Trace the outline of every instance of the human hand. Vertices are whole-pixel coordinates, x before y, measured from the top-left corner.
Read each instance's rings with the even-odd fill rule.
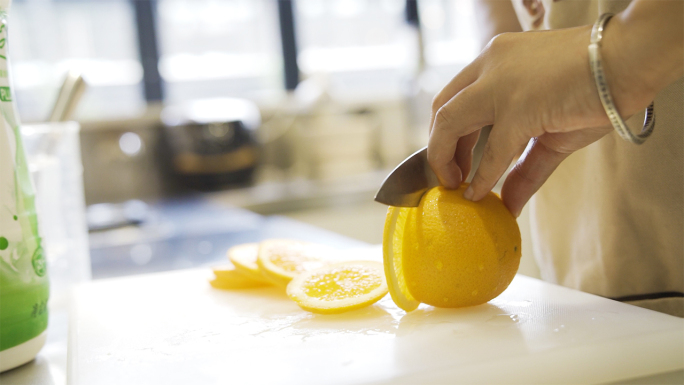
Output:
[[[599,139],[613,130],[600,102],[588,63],[587,47],[592,29],[588,26],[557,31],[502,34],[492,40],[479,57],[458,74],[434,99],[427,159],[443,185],[449,188],[457,188],[470,172],[473,149],[482,126],[493,125],[482,159],[465,197],[474,200],[479,200],[491,190],[515,157],[530,143],[523,156],[505,181],[502,197],[509,210],[517,217],[524,205],[563,160],[571,153]]]
[[[479,57],[465,68],[437,95],[433,101],[427,159],[443,185],[455,189],[470,173],[473,149],[482,126],[493,125],[480,165],[464,195],[467,199],[480,200],[495,185],[515,157],[527,145],[526,150],[505,181],[502,191],[502,199],[511,212],[517,217],[525,204],[563,160],[573,152],[599,139],[613,129],[600,102],[588,62],[587,47],[590,41],[591,25],[574,28],[542,32],[502,34],[492,40]],[[604,72],[616,106],[621,116],[626,118],[648,106],[660,90],[684,75],[684,2],[677,0],[662,1],[634,0],[626,10],[612,18],[604,34],[602,50]]]

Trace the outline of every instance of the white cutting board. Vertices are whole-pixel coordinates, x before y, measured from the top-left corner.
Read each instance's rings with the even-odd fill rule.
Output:
[[[208,284],[209,268],[96,281],[82,286],[75,291],[70,323],[68,376],[70,384],[335,384],[520,383],[604,383],[684,369],[684,320],[546,283],[519,275],[501,296],[487,304],[465,309],[439,309],[423,305],[417,310],[407,314],[397,308],[388,296],[372,307],[336,316],[315,315],[301,310],[280,291],[274,288],[227,291],[212,289]],[[371,258],[380,258],[376,247]]]

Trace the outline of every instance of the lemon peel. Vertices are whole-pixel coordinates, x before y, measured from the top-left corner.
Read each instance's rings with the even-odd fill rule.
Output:
[[[414,311],[421,303],[414,299],[407,287],[402,270],[402,241],[405,228],[405,224],[410,208],[389,206],[387,214],[383,234],[383,261],[384,269],[390,294],[396,305],[407,312]]]

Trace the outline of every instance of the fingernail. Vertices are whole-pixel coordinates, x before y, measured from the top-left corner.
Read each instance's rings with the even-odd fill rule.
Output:
[[[472,201],[474,195],[474,191],[472,187],[473,186],[468,186],[468,187],[463,194],[463,197],[467,200]]]

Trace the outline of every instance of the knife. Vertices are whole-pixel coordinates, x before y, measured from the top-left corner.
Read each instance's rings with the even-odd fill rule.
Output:
[[[439,185],[439,181],[429,165],[427,159],[427,147],[424,147],[407,158],[396,167],[385,179],[375,196],[375,201],[391,206],[404,207],[415,207],[419,206],[421,197],[431,188]]]

